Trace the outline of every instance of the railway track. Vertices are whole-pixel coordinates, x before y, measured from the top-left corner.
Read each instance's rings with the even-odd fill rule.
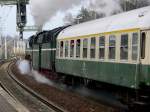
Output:
[[[29,84],[26,84],[26,82],[22,81],[22,79],[26,78],[25,79],[25,81],[27,77],[22,76],[21,80],[20,79],[16,74],[19,74],[13,71],[17,71],[15,69],[15,65],[14,67],[15,62],[11,61],[13,62],[9,62],[8,66],[7,64],[7,69],[6,71],[11,80],[12,80],[21,88],[26,91],[41,102],[45,105],[51,109],[55,112],[81,112],[79,111],[84,112],[90,112],[85,108],[89,108],[93,112],[100,112],[98,111],[99,109],[102,110],[104,112],[123,112],[118,108],[114,107],[114,108],[110,106],[101,104],[98,104],[97,102],[96,106],[94,102],[93,101],[94,105],[92,106],[88,106],[90,107],[84,106],[88,104],[83,105],[85,101],[87,102],[88,100],[84,100],[84,97],[81,97],[81,100],[83,100],[81,104],[83,106],[79,106],[80,104],[80,102],[78,106],[75,106],[74,103],[68,105],[68,103],[67,106],[69,106],[69,107],[66,108],[66,106],[62,105],[59,105],[61,104],[54,101],[55,98],[52,100],[47,97],[48,96],[40,93],[42,92],[37,91],[31,87],[31,89],[29,85],[30,85],[30,81],[31,79],[29,80]],[[57,93],[58,93],[57,91],[55,95],[54,93],[54,96],[53,95],[53,92],[52,93],[51,92],[51,91],[47,91],[47,92],[52,94],[49,94],[50,96],[54,97],[57,97]],[[67,97],[72,101],[70,102],[74,102],[73,98],[72,100],[72,95],[70,96],[71,95],[67,93]],[[60,98],[58,98],[61,101],[66,102],[68,102]],[[71,109],[71,111],[70,111],[70,107],[71,107],[72,109],[72,106],[76,107],[74,109],[73,107],[74,110]],[[45,87],[43,87],[39,89],[41,91],[43,91],[43,89],[41,89]],[[34,85],[34,88],[36,88],[36,85]],[[59,97],[60,95],[61,94],[63,93],[59,93]],[[65,96],[61,95],[62,98]],[[75,102],[78,104],[78,103],[76,100]],[[97,106],[101,106],[99,107],[97,109]],[[82,110],[87,110],[85,111]],[[44,111],[39,111],[42,112]],[[52,91],[53,91],[53,90],[52,88]],[[19,76],[20,78],[20,75]],[[28,83],[28,80],[27,81]],[[39,84],[38,85],[39,87]],[[66,95],[66,92],[65,93]],[[78,98],[78,95],[77,96]],[[79,109],[80,108],[82,109]],[[84,108],[86,109],[83,109]]]
[[[53,112],[69,112],[65,110],[64,109],[59,107],[52,102],[49,101],[45,98],[31,89],[25,85],[16,78],[11,71],[10,67],[14,64],[13,60],[12,62],[10,62],[8,66],[7,71],[8,74],[11,78],[12,79],[20,86],[26,91],[28,92],[33,96],[43,103],[49,107],[53,110],[55,111]],[[7,88],[1,84],[5,91],[6,89],[7,93],[11,95],[12,96],[10,92],[9,93],[9,89],[8,91]]]

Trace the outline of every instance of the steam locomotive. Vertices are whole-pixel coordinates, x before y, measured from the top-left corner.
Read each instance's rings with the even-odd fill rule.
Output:
[[[26,54],[31,56],[34,69],[37,69],[41,71],[51,71],[56,72],[60,76],[64,76],[70,80],[67,81],[71,81],[75,79],[82,79],[85,83],[92,82],[98,82],[110,85],[113,85],[130,89],[135,90],[141,90],[145,92],[150,94],[150,39],[150,6],[138,9],[116,15],[79,24],[71,26],[67,26],[56,28],[52,30],[48,31],[44,31],[30,37],[29,41],[29,45],[26,49]]]

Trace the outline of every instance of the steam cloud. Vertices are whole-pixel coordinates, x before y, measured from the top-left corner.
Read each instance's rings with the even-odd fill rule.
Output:
[[[60,0],[62,1],[58,0],[30,0],[31,11],[35,21],[35,24],[40,27],[42,27],[51,17],[55,16],[55,14],[59,11],[65,11],[69,9],[75,5],[78,5],[79,4],[81,0]]]
[[[25,60],[19,60],[17,63],[17,65],[19,69],[21,74],[24,75],[28,75],[34,78],[37,82],[50,85],[51,83],[48,79],[41,74],[34,70],[32,69],[31,71],[29,61]]]
[[[54,17],[57,13],[61,11],[62,13],[66,13],[67,14],[69,10],[73,9],[75,7],[82,7],[86,8],[90,10],[96,11],[96,12],[101,14],[101,13],[107,16],[108,16],[115,12],[122,12],[122,8],[121,8],[120,4],[122,0],[30,0],[31,11],[35,21],[35,24],[40,27],[44,27],[43,26],[50,18]],[[149,2],[150,4],[150,0],[146,0]]]
[[[49,84],[50,82],[48,79],[43,76],[38,72],[34,70],[32,70],[32,75],[36,81],[40,83]]]
[[[19,69],[21,73],[21,74],[26,75],[24,74],[29,74],[31,72],[30,67],[30,65],[28,61],[24,60],[19,60],[17,63]]]
[[[88,2],[86,2],[84,7],[91,10],[96,11],[98,13],[102,13],[106,15],[107,16],[111,15],[113,12],[121,12],[122,10],[121,6],[120,5],[120,0],[88,0]]]
[[[106,14],[104,15],[110,15],[114,10],[116,11],[121,10],[119,3],[120,0],[89,0],[58,0],[30,0],[31,11],[35,21],[35,24],[40,27],[42,27],[50,18],[54,17],[57,13],[57,12],[62,11],[64,13],[65,13],[69,10],[76,6],[77,7],[84,7],[89,9],[94,10],[101,13],[102,12]]]

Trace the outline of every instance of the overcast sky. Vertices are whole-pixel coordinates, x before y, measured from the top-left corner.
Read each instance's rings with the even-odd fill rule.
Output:
[[[115,11],[121,12],[122,10],[121,6],[120,5],[120,0],[108,0],[110,1],[104,0],[62,0],[62,2],[59,1],[61,0],[29,0],[33,2],[34,3],[30,3],[31,7],[29,6],[27,6],[27,26],[32,26],[34,25],[34,21],[32,15],[31,17],[31,13],[30,9],[32,9],[32,14],[33,14],[36,21],[36,25],[38,22],[40,25],[40,21],[38,20],[45,20],[45,18],[46,17],[47,17],[50,18],[48,22],[45,25],[43,29],[46,30],[48,30],[64,25],[63,18],[68,12],[72,14],[74,18],[77,14],[78,14],[80,9],[84,6],[84,7],[97,12],[98,13],[102,13],[106,15],[107,16],[111,15],[112,12]],[[1,6],[0,9],[0,29],[3,35],[9,35],[11,36],[18,35],[18,33],[16,30],[16,6]],[[24,32],[24,38],[27,38],[35,33],[36,32]],[[46,18],[46,21],[43,22],[42,25],[49,19]],[[101,7],[104,5],[105,3],[105,7]],[[42,12],[43,10],[43,14]]]
[[[11,36],[18,35],[18,32],[16,30],[16,6],[4,6],[0,8],[0,18],[1,16],[0,22],[0,26],[2,26],[2,34],[5,35],[9,35]],[[58,13],[55,17],[51,18],[44,27],[45,31],[46,29],[50,29],[61,26],[62,24],[63,26],[63,19],[64,15],[62,13]],[[28,5],[27,7],[27,26],[31,26],[34,25],[34,21],[30,11],[30,7]],[[36,32],[24,32],[24,38],[27,38],[35,33]]]
[[[32,15],[31,17],[31,13],[30,9],[32,9],[32,14],[33,14],[36,21],[36,25],[40,25],[38,26],[45,24],[45,26],[42,28],[45,30],[49,30],[63,25],[64,22],[63,21],[64,16],[68,13],[70,13],[74,16],[76,16],[79,12],[79,11],[83,6],[89,9],[101,12],[103,11],[106,15],[110,15],[108,14],[112,12],[111,11],[120,9],[120,7],[117,2],[114,2],[117,0],[111,0],[108,2],[107,2],[104,0],[98,1],[100,0],[93,0],[93,2],[90,1],[92,0],[63,0],[63,2],[61,2],[58,0],[43,0],[41,3],[41,0],[31,0],[32,2],[30,3],[31,7],[29,6],[27,6],[27,26],[30,26],[34,25],[34,21]],[[8,35],[13,36],[18,34],[18,32],[16,30],[16,6],[2,6],[4,7],[0,7],[0,16],[2,19],[1,18],[0,28],[2,25],[2,31],[3,35]],[[35,33],[36,32],[24,32],[24,38],[27,38]],[[98,7],[102,5],[102,4],[106,4],[105,8],[102,9]],[[49,20],[46,24],[44,23],[48,20],[49,18]],[[111,1],[113,2],[110,2]],[[94,7],[91,7],[92,6]]]

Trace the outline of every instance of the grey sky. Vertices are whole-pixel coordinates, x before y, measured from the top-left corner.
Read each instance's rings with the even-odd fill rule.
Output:
[[[4,35],[8,35],[13,36],[18,35],[18,32],[16,30],[16,6],[4,6],[0,8],[0,17],[2,18],[0,22],[0,26],[2,26],[2,34]],[[47,24],[46,23],[43,29],[50,29],[61,26],[62,24],[63,26],[63,15],[62,13],[58,13],[55,17],[51,18]],[[30,11],[30,7],[28,5],[27,7],[27,26],[29,26],[34,25],[34,21]],[[24,32],[24,38],[27,38],[35,33],[36,32]]]
[[[53,28],[61,26],[64,24],[63,18],[69,11],[74,16],[78,13],[81,7],[85,7],[91,10],[95,10],[96,12],[103,13],[108,16],[113,12],[111,11],[121,11],[121,8],[119,2],[121,0],[108,0],[110,1],[102,0],[76,0],[78,1],[70,0],[62,0],[62,2],[61,2],[58,0],[30,0],[34,2],[35,5],[31,4],[30,3],[31,7],[29,5],[27,8],[27,26],[35,25],[34,24],[33,18],[31,15],[30,9],[32,9],[32,16],[33,14],[36,21],[36,25],[38,22],[40,25],[40,21],[38,20],[47,20],[41,23],[46,25],[44,25],[43,29],[45,30],[45,29],[49,30]],[[16,31],[16,6],[11,7],[11,9],[10,11],[10,7],[6,6],[0,8],[0,17],[2,18],[1,21],[2,21],[0,26],[2,26],[4,36],[5,35],[9,35],[13,36],[18,34]],[[36,32],[24,32],[24,38],[27,38],[35,33]],[[45,24],[45,23],[49,18],[49,21]],[[106,7],[100,7],[104,5]],[[47,17],[46,19],[44,18]],[[34,9],[33,7],[34,5]],[[63,8],[60,8],[61,7]]]
[[[110,13],[111,12],[113,8],[115,10],[119,8],[120,11],[119,5],[118,7],[117,4],[116,0],[111,0],[108,2],[104,1],[106,0],[102,0],[103,2],[98,1],[100,0],[76,0],[78,1],[70,0],[62,0],[62,2],[61,2],[58,0],[54,0],[48,1],[50,0],[43,0],[41,3],[41,0],[30,0],[34,2],[35,2],[34,11],[32,10],[32,12],[32,13],[37,20],[39,20],[45,17],[45,15],[47,16],[46,21],[47,21],[49,17],[51,19],[45,24],[43,29],[50,29],[61,26],[64,24],[63,18],[66,13],[71,12],[71,14],[76,15],[79,11],[79,9],[83,6],[99,12],[102,10],[98,7],[103,3],[107,4],[107,7],[103,10],[105,14],[109,12],[108,9],[111,9]],[[16,29],[16,6],[13,6],[10,11],[10,8],[7,6],[3,6],[6,8],[0,8],[0,15],[4,20],[1,21],[5,24],[3,24],[3,34],[7,35],[11,35],[13,36],[17,34]],[[28,20],[27,27],[28,25],[30,26],[34,24],[33,18],[31,15],[30,8],[32,9],[33,9],[32,6],[33,6],[31,3],[31,7],[28,6],[27,9],[27,22]],[[24,38],[28,38],[29,36],[33,34],[33,32],[24,32]],[[3,12],[7,15],[8,13],[8,17],[6,16],[4,16]],[[89,7],[91,6],[91,3],[93,7]],[[42,12],[42,8],[43,10],[45,12]],[[38,21],[36,21],[37,24],[37,22],[41,23]],[[39,4],[36,4],[37,3]],[[49,12],[51,13],[48,13]],[[5,19],[6,18],[6,21]]]
[[[16,30],[16,6],[4,6],[0,8],[0,17],[2,18],[0,22],[1,25],[2,23],[2,33],[3,35],[7,35],[14,36],[18,34],[18,32]],[[29,6],[27,9],[28,14],[27,18],[28,17],[27,19],[28,21],[27,25],[32,25],[34,24],[31,14],[30,16]],[[33,34],[33,32],[26,33],[25,31],[25,38],[29,38],[27,37]]]

